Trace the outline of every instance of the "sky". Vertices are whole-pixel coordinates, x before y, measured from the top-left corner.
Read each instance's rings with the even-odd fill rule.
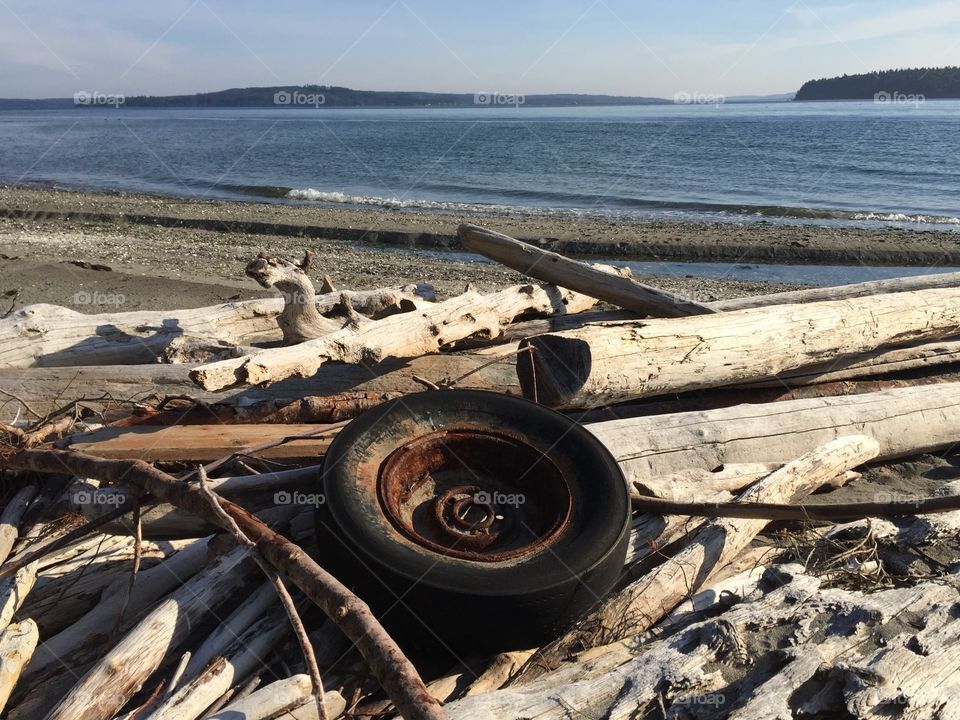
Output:
[[[181,94],[251,86],[322,84],[364,89],[533,94],[567,92],[672,97],[678,93],[761,95],[795,91],[808,79],[902,67],[960,65],[960,0],[855,0],[844,2],[817,0],[279,0],[265,3],[243,0],[0,0],[0,98],[69,97],[80,91],[136,95]]]

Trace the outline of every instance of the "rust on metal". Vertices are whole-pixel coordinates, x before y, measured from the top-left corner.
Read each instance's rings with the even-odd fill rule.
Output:
[[[410,440],[393,450],[382,464],[376,477],[377,493],[385,515],[397,531],[414,543],[444,555],[475,561],[496,562],[513,559],[541,551],[559,538],[570,523],[573,501],[569,480],[548,455],[519,434],[473,426],[461,425],[426,434]]]

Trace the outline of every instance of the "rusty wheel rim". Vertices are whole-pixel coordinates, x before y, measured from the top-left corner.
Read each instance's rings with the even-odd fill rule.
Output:
[[[518,434],[463,427],[430,433],[413,439],[394,450],[382,464],[377,480],[377,493],[385,515],[400,534],[417,545],[447,556],[482,562],[499,562],[522,558],[546,549],[561,536],[570,522],[573,504],[571,487],[566,476],[550,457]]]

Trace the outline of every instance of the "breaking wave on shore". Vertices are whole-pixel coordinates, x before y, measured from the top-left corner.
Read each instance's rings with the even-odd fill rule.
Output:
[[[285,192],[270,195],[296,201],[360,207],[377,207],[387,209],[404,209],[467,213],[538,213],[604,217],[642,216],[648,219],[667,218],[678,215],[684,219],[762,219],[856,221],[902,225],[943,226],[960,226],[960,217],[898,212],[853,211],[830,209],[758,205],[670,202],[632,198],[577,198],[584,206],[568,204],[575,198],[545,195],[540,199],[543,203],[515,205],[491,204],[352,194],[339,191],[325,191],[309,188],[276,188]]]

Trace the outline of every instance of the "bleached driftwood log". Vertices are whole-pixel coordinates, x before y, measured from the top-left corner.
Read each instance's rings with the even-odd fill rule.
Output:
[[[314,719],[316,715],[316,707],[312,697],[312,685],[308,675],[298,674],[283,680],[279,680],[257,690],[246,698],[232,703],[208,718],[208,720],[272,720],[276,718],[284,720],[308,720],[308,711],[312,710]],[[324,702],[330,718],[336,718],[344,711],[346,704],[339,692],[329,691],[324,694]],[[302,716],[298,713],[302,708]]]
[[[813,716],[865,719],[898,716],[929,720],[955,716],[949,705],[960,688],[960,644],[956,643],[959,622],[949,610],[958,600],[956,582],[927,582],[914,587],[866,593],[820,588],[820,581],[803,573],[803,568],[795,565],[770,568],[757,591],[720,615],[688,626],[659,640],[633,643],[628,660],[611,669],[602,662],[602,655],[569,664],[528,684],[512,684],[505,689],[466,698],[446,707],[452,720],[486,720],[497,716],[561,720],[582,716],[624,720],[666,712],[667,718],[728,717],[753,720]],[[916,626],[903,622],[905,612],[925,620]]]
[[[944,273],[874,281],[830,287],[819,287],[781,293],[757,295],[703,303],[631,281],[606,282],[586,264],[488,229],[471,224],[462,224],[457,233],[464,248],[490,258],[531,277],[576,290],[638,313],[658,317],[677,317],[760,307],[839,300],[924,289],[960,287],[960,273]]]
[[[677,319],[658,319],[598,325],[561,333],[548,334],[521,341],[520,348],[534,348],[518,356],[518,373],[525,395],[548,405],[562,407],[587,407],[670,393],[770,379],[782,373],[835,358],[866,353],[885,346],[903,345],[954,336],[960,328],[960,289],[950,288],[899,293],[849,300],[777,306]]]
[[[20,489],[10,500],[0,515],[0,564],[6,561],[18,536],[20,522],[26,510],[36,493],[36,488],[31,485]]]
[[[496,655],[482,674],[473,681],[467,689],[463,696],[467,697],[500,689],[511,679],[530,658],[534,654],[534,650],[524,650],[502,653]]]
[[[503,234],[470,224],[461,224],[457,232],[464,248],[490,258],[531,277],[579,292],[614,304],[637,313],[659,317],[679,317],[712,313],[710,308],[698,302],[642,284],[628,277],[613,277],[589,265],[534,246]]]
[[[880,280],[829,287],[814,287],[779,293],[759,295],[715,301],[706,304],[711,308],[720,312],[775,305],[796,304],[851,299],[884,294],[940,288],[953,288],[960,287],[960,273],[952,272]]]
[[[631,484],[695,468],[712,470],[728,464],[786,462],[854,430],[873,437],[880,444],[879,461],[926,452],[949,446],[960,440],[960,382],[940,385],[905,388],[851,396],[797,400],[759,405],[745,405],[706,411],[688,412],[594,423],[586,426],[614,455]]]
[[[258,618],[231,638],[232,642],[202,670],[198,676],[181,685],[179,689],[163,701],[145,716],[145,720],[194,720],[234,685],[241,682],[261,664],[262,660],[283,637],[291,631],[284,610],[278,606]]]
[[[261,587],[248,596],[224,619],[220,623],[201,645],[192,652],[190,659],[183,671],[178,685],[190,682],[202,673],[205,669],[216,657],[226,655],[229,649],[242,634],[272,607],[279,604],[279,596],[271,583],[264,583]],[[168,689],[177,690],[177,686]]]
[[[236,548],[221,556],[205,570],[180,587],[155,607],[115,646],[83,676],[47,716],[47,720],[107,720],[115,715],[160,665],[164,659],[180,645],[196,623],[248,580],[253,570],[250,563],[242,563],[248,555],[244,548]]]
[[[822,363],[783,373],[775,379],[750,383],[744,388],[797,386],[835,382],[875,376],[882,376],[905,371],[932,368],[945,372],[952,369],[941,366],[960,363],[960,341],[952,338],[942,341],[927,342],[900,348],[881,348],[862,355],[829,360]]]
[[[651,477],[635,483],[629,483],[632,496],[637,494],[686,502],[702,502],[697,499],[723,492],[734,492],[749,486],[778,469],[781,465],[774,463],[733,463],[711,470],[696,468],[660,476]]]
[[[602,602],[577,623],[573,629],[538,652],[520,676],[529,680],[557,667],[572,651],[609,644],[642,632],[653,626],[741,552],[769,522],[764,520],[717,519],[704,525],[677,553],[648,573]],[[872,459],[880,451],[877,442],[867,436],[851,436],[836,440],[798,458],[768,476],[738,497],[741,502],[788,503],[819,488],[825,482]]]
[[[132,625],[140,614],[158,600],[195,576],[211,559],[210,538],[203,538],[191,542],[163,562],[140,572],[128,597],[129,577],[119,577],[99,595],[98,601],[88,611],[62,630],[47,638],[35,654],[24,675],[35,683],[48,672],[62,674],[64,665],[71,668],[81,667],[98,656],[108,636],[104,631],[117,625],[121,609],[126,605],[123,621],[118,628],[119,633]]]
[[[192,396],[197,400],[238,407],[269,401],[281,405],[294,402],[306,396],[319,396],[345,392],[412,392],[422,390],[423,386],[411,378],[416,375],[436,382],[446,377],[456,378],[469,372],[474,373],[459,386],[519,394],[520,388],[515,369],[515,344],[454,353],[419,357],[404,361],[388,361],[375,366],[328,364],[323,371],[309,378],[293,378],[265,387],[249,387],[212,392],[201,389],[190,379],[189,372],[197,366],[156,364],[148,365],[119,365],[100,367],[0,369],[0,413],[0,421],[9,421],[19,412],[22,417],[27,411],[20,400],[39,413],[48,413],[62,406],[62,399],[74,395],[79,387],[92,401],[86,405],[107,407],[115,416],[131,412],[127,407],[116,408],[108,398],[156,400],[168,395]],[[504,361],[482,367],[497,356],[507,356]],[[98,403],[93,399],[105,395],[108,400]],[[14,394],[19,400],[8,398],[3,391]]]
[[[280,335],[277,320],[285,304],[281,297],[257,300],[241,301],[193,309],[85,314],[61,306],[37,304],[18,309],[0,321],[0,366],[22,368],[43,366],[54,367],[118,364],[153,363],[174,338],[184,336],[224,341],[233,345],[246,345],[257,339],[275,339]],[[423,295],[432,297],[432,289],[424,283],[405,287],[353,293],[333,293],[316,297],[318,313],[331,312],[347,296],[354,310],[362,313],[369,309],[380,315],[392,301],[401,309],[411,309],[417,306]]]
[[[226,497],[246,496],[246,503],[251,511],[269,525],[276,526],[287,521],[298,512],[297,507],[278,505],[272,502],[271,492],[287,488],[308,487],[319,479],[320,466],[308,466],[289,470],[210,480],[209,486]],[[196,538],[213,532],[212,526],[191,514],[177,509],[168,503],[146,503],[141,510],[141,536],[150,539]],[[70,485],[70,500],[65,504],[68,509],[82,514],[89,522],[120,508],[126,507],[133,511],[134,501],[129,488],[122,486],[101,487],[85,481],[77,481]],[[100,526],[100,533],[130,535],[132,527],[127,517]]]
[[[12,576],[0,581],[0,633],[8,626],[19,608],[23,605],[24,601],[36,582],[37,570],[37,563],[35,562],[21,568]]]
[[[23,622],[9,625],[0,635],[0,713],[4,710],[5,706],[18,682],[22,671],[34,652],[39,640],[39,633],[36,623],[32,620],[28,619]]]
[[[57,554],[39,561],[40,568],[35,586],[19,613],[19,617],[33,617],[38,623],[42,635],[46,638],[68,626],[99,602],[105,589],[118,580],[128,581],[135,550],[135,540],[129,535],[98,534],[92,537],[91,545],[79,545],[85,550],[72,559],[65,559],[67,555]],[[144,540],[141,544],[141,569],[145,571],[193,540],[172,540],[158,541]]]
[[[256,384],[278,381],[296,375],[309,378],[326,362],[376,363],[388,358],[405,358],[436,353],[458,340],[473,336],[493,338],[499,335],[503,327],[519,316],[530,314],[558,314],[584,312],[595,304],[596,300],[554,286],[521,285],[484,296],[472,289],[459,296],[418,311],[393,316],[355,328],[349,327],[319,339],[288,347],[266,350],[255,355],[201,366],[191,372],[192,379],[207,390],[216,390],[241,382]]]
[[[308,250],[300,263],[294,263],[261,250],[258,256],[247,265],[245,273],[265,288],[275,287],[281,294],[284,301],[284,309],[276,319],[283,334],[284,344],[293,344],[320,337],[342,328],[344,323],[324,316],[317,310],[315,299],[316,291],[307,273],[314,255]]]

